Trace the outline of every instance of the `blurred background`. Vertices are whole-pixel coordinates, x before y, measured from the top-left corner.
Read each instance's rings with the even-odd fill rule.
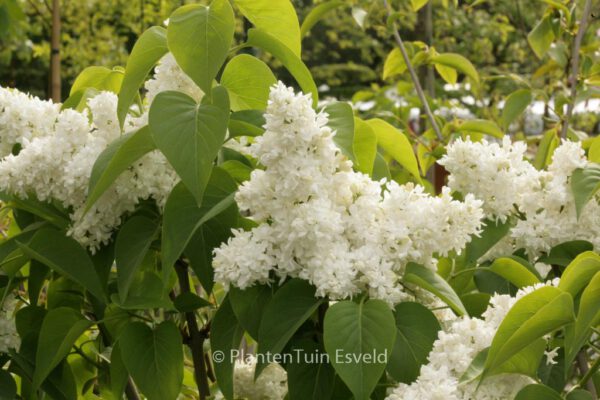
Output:
[[[164,24],[173,10],[181,5],[195,1],[171,0],[0,0],[0,86],[17,88],[43,98],[51,98],[51,41],[53,28],[60,51],[60,96],[63,101],[68,97],[69,89],[76,77],[85,67],[96,65],[111,67],[124,66],[137,37],[149,26]],[[546,13],[549,0],[433,0],[415,13],[411,0],[392,1],[400,16],[398,20],[403,38],[410,44],[423,42],[434,46],[436,51],[458,53],[469,59],[484,79],[483,94],[487,106],[501,104],[503,98],[525,84],[544,91],[548,100],[531,104],[531,114],[539,115],[538,121],[528,121],[538,135],[546,124],[543,119],[551,117],[548,109],[549,99],[556,100],[567,91],[568,56],[565,51],[571,44],[557,40],[543,59],[538,59],[529,46],[527,36]],[[409,121],[416,105],[411,83],[406,73],[383,78],[385,60],[394,44],[385,23],[386,17],[382,2],[374,0],[344,0],[345,6],[333,9],[311,31],[303,42],[302,58],[310,69],[323,97],[353,100],[359,113],[378,115],[387,112],[403,115],[401,119]],[[447,84],[431,67],[420,66],[420,76],[428,94],[435,99],[433,106],[438,115],[467,117],[471,114],[479,116],[484,111],[477,105],[467,87]],[[575,118],[575,127],[592,134],[598,130],[598,86],[586,92]],[[599,22],[595,12],[584,41],[593,62],[597,56]],[[316,6],[325,1],[315,0],[293,0],[300,22]],[[287,72],[268,56],[257,54],[270,64],[279,78],[288,79]],[[242,28],[249,22],[239,19],[237,40],[243,43]],[[512,127],[523,130],[528,118],[525,114],[520,127]],[[60,28],[53,22],[53,13],[59,16]],[[556,1],[568,5],[569,1]]]

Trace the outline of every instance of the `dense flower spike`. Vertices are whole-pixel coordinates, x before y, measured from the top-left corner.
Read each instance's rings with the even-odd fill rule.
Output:
[[[204,94],[200,88],[195,84],[191,78],[187,76],[179,66],[171,53],[168,53],[160,60],[154,71],[154,77],[145,83],[146,95],[145,97],[148,104],[151,104],[154,98],[159,93],[165,91],[178,91],[188,95],[197,101],[201,100]]]
[[[513,399],[520,389],[534,381],[522,375],[501,375],[489,377],[479,386],[479,380],[467,382],[460,382],[461,378],[477,354],[490,346],[496,332],[502,321],[512,307],[520,298],[545,285],[557,286],[559,280],[555,280],[546,284],[540,284],[520,290],[514,298],[509,295],[497,294],[491,298],[489,306],[481,318],[461,317],[451,322],[446,330],[440,332],[428,357],[428,363],[422,366],[419,378],[410,385],[400,384],[385,400],[498,400]]]
[[[5,89],[0,89],[0,115],[12,134],[1,137],[6,148],[20,142],[22,148],[17,155],[9,154],[0,161],[0,188],[10,194],[25,198],[32,195],[42,201],[58,200],[66,208],[70,210],[72,224],[68,233],[82,244],[93,250],[109,240],[113,231],[120,223],[123,214],[134,209],[141,199],[153,198],[159,205],[163,205],[170,191],[177,181],[177,176],[160,152],[153,152],[140,159],[119,177],[115,183],[84,216],[84,207],[92,168],[96,159],[109,143],[119,137],[120,130],[116,113],[117,96],[108,92],[102,92],[88,101],[89,111],[80,112],[69,109],[59,111],[60,106]],[[128,129],[139,128],[146,118],[142,117],[137,119],[130,118],[126,123]],[[24,104],[15,110],[10,102],[16,100]]]
[[[235,362],[233,378],[234,382],[234,398],[239,399],[266,400],[281,400],[285,398],[288,390],[287,383],[287,373],[278,363],[271,363],[264,369],[256,380],[254,379],[256,364],[256,358],[251,356],[247,356]],[[224,398],[220,392],[215,399],[222,399]]]
[[[338,299],[350,297],[365,290],[372,297],[394,304],[406,297],[398,281],[406,264],[412,261],[431,266],[435,265],[434,254],[444,255],[451,251],[460,251],[473,235],[479,233],[482,215],[481,202],[470,195],[462,202],[453,200],[447,188],[440,197],[429,196],[421,186],[408,185],[402,186],[394,182],[374,181],[367,175],[353,171],[351,162],[347,160],[333,142],[333,133],[326,125],[328,116],[316,113],[311,107],[310,96],[298,94],[280,83],[272,89],[266,116],[266,132],[247,149],[266,169],[253,172],[250,180],[240,187],[236,199],[241,210],[246,213],[259,225],[250,231],[236,231],[232,239],[215,251],[214,267],[216,279],[227,287],[232,285],[243,289],[257,283],[269,283],[273,278],[297,277],[307,280],[317,287],[317,295]]]
[[[5,89],[0,88],[0,158],[10,154],[15,144],[22,144],[26,141],[30,141],[36,137],[46,136],[51,133],[52,128],[60,110],[60,105],[41,100],[40,99],[15,90]]]
[[[588,162],[579,142],[564,141],[555,151],[551,163],[546,170],[538,170],[524,158],[527,147],[524,142],[512,142],[506,136],[501,145],[485,141],[473,142],[469,140],[458,140],[450,145],[445,156],[440,162],[449,172],[449,187],[464,194],[471,193],[484,202],[483,207],[488,217],[504,221],[511,216],[516,216],[516,224],[511,230],[509,236],[500,243],[493,252],[499,254],[509,254],[516,249],[523,248],[533,257],[563,242],[574,240],[586,240],[592,243],[596,249],[600,249],[600,204],[596,201],[590,201],[583,210],[581,217],[577,219],[574,199],[570,186],[570,177],[575,169],[585,167]]]

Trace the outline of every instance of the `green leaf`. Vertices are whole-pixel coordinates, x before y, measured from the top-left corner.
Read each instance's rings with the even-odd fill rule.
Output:
[[[312,28],[314,26],[330,11],[334,9],[345,5],[345,2],[341,0],[333,0],[331,1],[325,2],[317,5],[313,8],[309,12],[304,19],[301,26],[300,31],[301,38],[304,38]]]
[[[596,138],[592,140],[592,143],[589,149],[588,154],[588,158],[590,162],[596,163],[600,164],[600,137],[596,137]]]
[[[225,171],[239,184],[249,180],[250,179],[253,168],[237,160],[227,160],[219,166]]]
[[[10,261],[16,255],[22,252],[19,247],[19,243],[24,243],[29,242],[32,237],[36,234],[37,230],[40,226],[35,226],[37,227],[30,226],[23,231],[5,240],[0,243],[0,262],[2,265],[2,271],[10,277],[14,277],[25,264],[29,258],[24,254],[25,259],[21,261],[15,259],[16,265],[13,269]]]
[[[475,292],[471,293],[468,293],[460,296],[460,298],[467,311],[469,316],[476,317],[481,317],[483,313],[487,310],[490,301],[491,295],[487,293],[482,293]]]
[[[390,180],[392,179],[390,171],[387,163],[383,156],[378,152],[376,155],[372,173],[371,175],[373,180],[378,180],[385,179]]]
[[[466,315],[467,312],[459,297],[448,283],[443,278],[433,271],[421,265],[414,263],[409,263],[406,267],[405,273],[403,279],[406,282],[414,284],[434,294],[451,307],[459,316]]]
[[[498,329],[492,342],[486,362],[483,376],[496,372],[495,370],[523,349],[540,339],[545,335],[558,329],[574,320],[573,305],[573,299],[570,294],[562,291],[555,287],[547,286],[536,290],[518,300],[508,313]]]
[[[257,353],[262,354],[269,352],[275,354],[281,352],[290,339],[298,329],[316,310],[324,300],[315,297],[316,288],[304,280],[298,279],[291,279],[282,286],[274,295],[272,299],[265,307],[262,316],[258,333],[258,348]],[[258,363],[256,369],[255,377],[257,377],[267,364]]]
[[[183,343],[177,326],[172,321],[166,321],[161,323],[153,330],[142,322],[133,322],[125,327],[119,339],[120,348],[123,362],[140,391],[150,400],[157,400],[176,399],[180,393],[183,377]]]
[[[592,328],[600,323],[600,311],[598,306],[600,303],[600,272],[597,272],[590,282],[585,288],[582,293],[576,319],[575,324],[566,328],[565,333],[565,358],[566,366],[570,366],[581,348],[589,338],[592,332]]]
[[[530,384],[521,389],[515,398],[515,400],[561,400],[562,398],[559,393],[555,391],[551,388],[545,385],[539,384]]]
[[[225,139],[228,121],[229,109],[224,109],[211,105],[199,105],[190,97],[182,93],[173,91],[166,91],[158,94],[153,101],[149,114],[149,124],[155,144],[165,156],[178,174],[188,189],[194,196],[198,204],[202,203],[203,194],[210,177],[213,163]],[[220,91],[225,91],[223,87],[219,87]]]
[[[593,397],[591,393],[585,390],[581,389],[575,389],[570,392],[566,395],[566,400],[593,400]]]
[[[382,79],[385,80],[390,77],[401,74],[405,72],[407,68],[405,61],[400,50],[396,47],[388,54],[384,63]]]
[[[4,370],[0,370],[0,399],[13,399],[17,398],[17,387],[16,383],[14,379],[10,373]]]
[[[27,286],[30,304],[37,304],[42,289],[49,274],[49,268],[46,266],[35,260],[29,260],[29,274]]]
[[[600,164],[592,164],[583,169],[576,169],[573,173],[571,179],[571,187],[575,202],[578,219],[585,206],[595,195],[600,189]]]
[[[330,363],[325,360],[321,360],[317,357],[325,353],[321,346],[313,341],[307,339],[303,339],[293,343],[291,347],[291,354],[300,354],[297,360],[288,364],[286,368],[288,379],[288,392],[289,400],[327,400],[331,398],[335,383],[335,372]],[[314,355],[314,362],[310,357]]]
[[[211,327],[210,344],[214,361],[217,353],[223,356],[222,361],[213,363],[215,373],[221,392],[227,400],[233,400],[233,379],[234,361],[231,356],[233,351],[238,349],[243,335],[243,329],[239,324],[229,302],[228,296],[226,297],[221,304],[211,322]]]
[[[502,277],[513,284],[518,288],[521,288],[534,285],[541,282],[533,273],[520,263],[513,259],[505,257],[496,259],[489,268],[489,270]]]
[[[93,88],[86,88],[77,91],[68,97],[63,103],[60,110],[73,109],[79,112],[83,112],[87,108],[88,104],[88,100],[94,97],[99,94],[99,91]]]
[[[522,350],[502,365],[498,371],[500,373],[513,374],[517,373],[536,378],[536,373],[545,349],[546,345],[544,340],[539,340]],[[460,379],[460,383],[471,382],[480,377],[484,369],[485,364],[489,351],[489,346],[478,353]]]
[[[240,54],[229,61],[226,66],[221,77],[220,84],[228,90],[231,100],[231,110],[236,111],[251,109],[265,110],[267,104],[270,88],[272,85],[276,84],[277,80],[269,67],[262,61],[248,54]]]
[[[334,368],[344,382],[352,392],[356,400],[368,400],[385,369],[388,355],[392,350],[395,342],[396,328],[393,314],[388,305],[380,300],[369,300],[358,303],[351,301],[341,301],[331,306],[326,313],[324,323],[324,345]]]
[[[450,67],[464,74],[470,78],[474,84],[479,85],[479,75],[476,69],[470,61],[464,57],[458,54],[452,53],[441,53],[443,54],[438,54],[431,57],[430,61],[435,64],[439,64],[446,67]]]
[[[434,66],[436,70],[439,74],[444,80],[445,81],[450,84],[456,84],[457,80],[457,72],[454,68],[443,66],[445,65],[439,64],[435,64]]]
[[[92,66],[84,69],[77,77],[70,90],[70,96],[78,92],[82,92],[86,89],[91,88],[100,91],[110,91],[114,93],[118,93],[121,87],[121,84],[123,80],[123,70],[118,68],[112,69],[100,66]]]
[[[115,399],[122,399],[129,376],[129,375],[123,362],[121,354],[120,345],[118,341],[114,344],[110,356],[110,383],[111,393],[114,395]]]
[[[418,182],[422,181],[420,176],[418,164],[412,145],[404,133],[395,127],[383,120],[375,118],[366,121],[371,127],[377,138],[377,145],[387,152],[390,156],[406,169]]]
[[[43,321],[40,331],[37,348],[36,357],[36,365],[33,377],[33,381],[32,385],[34,389],[38,388],[51,372],[69,353],[76,340],[88,329],[94,324],[82,316],[79,312],[67,307],[60,307],[49,311]]]
[[[467,265],[472,265],[476,263],[478,259],[482,257],[486,253],[507,234],[510,228],[510,224],[508,221],[504,223],[498,221],[488,220],[490,219],[484,221],[485,225],[482,232],[479,237],[473,237],[471,241],[467,244],[465,252],[466,253],[465,260]]]
[[[263,285],[256,285],[242,290],[238,288],[232,287],[229,292],[229,300],[233,310],[241,326],[256,340],[258,340],[260,324],[266,306],[271,300],[273,296],[271,287]]]
[[[397,332],[396,339],[387,367],[387,371],[396,381],[408,384],[416,380],[422,365],[426,364],[428,356],[433,347],[433,343],[437,338],[438,332],[441,328],[439,323],[433,313],[423,305],[413,302],[406,302],[398,304],[395,308],[394,313]]]
[[[237,218],[237,210],[233,196],[238,187],[235,182],[222,168],[214,167],[202,200],[201,206],[199,206],[191,192],[181,183],[175,186],[167,200],[163,215],[162,240],[162,252],[163,267],[171,267],[183,252],[197,230],[209,220],[225,212],[232,225]]]
[[[226,58],[233,40],[235,23],[233,11],[228,0],[213,0],[209,7],[196,4],[185,5],[179,8],[170,16],[167,31],[167,40],[169,49],[184,72],[206,93],[210,93],[213,81]]]
[[[139,37],[134,46],[128,59],[122,84],[119,92],[118,99],[117,112],[121,128],[123,126],[127,114],[131,105],[138,94],[138,90],[155,64],[168,52],[166,30],[162,27],[155,26],[148,29]]]
[[[533,99],[531,91],[528,89],[520,89],[510,94],[506,100],[504,107],[502,111],[502,117],[501,117],[503,126],[505,129],[519,117],[525,110],[529,105]]]
[[[248,31],[248,39],[245,45],[256,47],[268,52],[278,59],[296,80],[303,92],[312,94],[313,107],[316,107],[318,100],[318,92],[317,87],[311,75],[310,71],[298,56],[277,38],[266,32],[260,29],[253,28]]]
[[[541,257],[538,261],[543,263],[567,267],[578,255],[587,251],[592,251],[594,247],[593,244],[587,241],[579,240],[575,240],[573,241],[565,242],[551,248],[550,253],[546,256]]]
[[[234,0],[234,3],[238,6],[242,13],[255,27],[260,29],[272,36],[277,38],[299,58],[301,54],[301,35],[299,23],[294,6],[290,0],[280,0],[276,1],[266,0]]]
[[[46,380],[42,383],[41,388],[48,396],[54,400],[71,400],[77,398],[77,389],[75,380],[69,362],[63,361],[50,374]],[[26,391],[33,391],[30,383],[30,377],[33,376],[34,364],[32,360],[26,358],[22,355],[11,351],[11,366],[18,365],[16,369],[21,376],[25,379],[25,384],[20,387]]]
[[[174,306],[165,292],[163,287],[164,283],[160,276],[154,271],[146,271],[136,275],[130,286],[129,292],[126,300],[121,302],[118,295],[115,294],[111,295],[111,300],[121,308],[125,310],[138,310],[157,309],[161,308],[170,311],[174,310]]]
[[[335,143],[346,157],[355,163],[355,158],[353,149],[354,135],[354,114],[350,104],[343,102],[335,102],[326,106],[323,110],[328,116],[328,126],[336,133],[333,139]]]
[[[175,306],[178,311],[183,313],[186,312],[193,312],[198,309],[212,306],[212,304],[206,300],[193,293],[189,292],[184,292],[175,298],[174,303]]]
[[[213,253],[213,249],[217,248],[231,236],[231,230],[238,226],[238,210],[233,204],[229,209],[204,223],[193,235],[184,252],[190,261],[191,266],[194,272],[197,276],[202,286],[207,293],[211,293],[214,283],[214,272],[212,267]]]
[[[541,59],[550,47],[555,37],[550,16],[546,16],[534,27],[532,31],[528,34],[527,39],[530,45],[537,57]]]
[[[82,246],[72,238],[64,236],[63,233],[44,228],[39,230],[28,243],[22,242],[18,242],[20,247],[27,255],[78,283],[88,290],[93,295],[102,301],[106,298],[104,289],[92,262],[89,256]]]
[[[501,138],[505,135],[498,125],[494,122],[489,120],[477,119],[473,120],[468,120],[459,125],[460,126],[456,129],[460,132],[474,132],[488,135],[497,138]]]
[[[535,157],[533,164],[536,168],[536,169],[541,170],[551,163],[552,158],[554,151],[560,143],[560,140],[557,129],[551,129],[545,132],[540,142]]]
[[[413,11],[417,11],[419,10],[426,5],[429,1],[430,0],[411,0],[411,4]]]
[[[587,251],[578,255],[567,267],[563,273],[560,281],[558,287],[560,289],[571,294],[575,298],[579,293],[590,281],[597,272],[600,272],[600,256],[591,251]]]
[[[130,285],[138,269],[145,257],[149,249],[152,242],[157,238],[160,228],[157,222],[143,216],[135,216],[127,221],[122,227],[119,232],[116,239],[115,252],[117,271],[117,279],[119,295],[121,302],[126,301]]]
[[[469,382],[473,381],[480,376],[484,368],[485,361],[488,355],[489,347],[479,352],[473,359],[466,370],[461,377],[459,381],[460,383]]]
[[[240,136],[261,136],[264,132],[264,127],[265,122],[262,111],[258,110],[244,110],[231,113],[228,127],[229,131],[229,138]]]
[[[32,195],[28,199],[24,200],[15,197],[11,198],[7,205],[11,208],[19,209],[25,211],[41,218],[60,229],[65,229],[71,224],[67,213],[63,210],[59,209],[50,203],[40,201]]]
[[[88,186],[88,197],[86,201],[86,211],[90,209],[93,205],[115,181],[119,177],[121,173],[128,169],[133,163],[146,154],[156,149],[149,127],[146,126],[134,132],[128,133],[121,136],[106,147],[98,157],[93,166]]]
[[[368,123],[357,117],[354,117],[354,125],[355,129],[354,131],[353,152],[357,161],[354,166],[358,171],[371,175],[373,168],[377,152],[377,137],[372,127]]]

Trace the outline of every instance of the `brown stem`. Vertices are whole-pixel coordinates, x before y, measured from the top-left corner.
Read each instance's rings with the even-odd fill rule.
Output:
[[[577,355],[577,365],[583,377],[587,376],[589,371],[589,367],[586,355],[585,350],[581,350]],[[591,393],[593,399],[596,400],[598,399],[598,397],[595,386],[593,380],[589,379],[589,380],[585,381],[585,386],[587,390]]]
[[[428,46],[432,46],[433,42],[433,22],[432,1],[430,1],[424,6],[425,20],[425,41]],[[426,84],[425,84],[428,95],[432,98],[435,96],[435,80],[434,69],[432,65],[428,65],[427,67]]]
[[[90,316],[93,320],[97,322],[97,326],[102,340],[105,346],[110,346],[113,342],[112,338],[110,334],[103,323],[98,321],[96,314],[91,314]],[[125,391],[126,398],[129,400],[140,400],[140,396],[134,383],[131,377],[129,376],[126,384]]]
[[[414,85],[415,89],[430,123],[439,141],[444,140],[440,130],[440,129],[435,119],[428,102],[424,93],[417,75],[411,62],[401,37],[397,28],[397,26],[394,21],[392,24],[394,37],[404,60]],[[388,12],[388,17],[392,16],[392,9],[386,0],[382,0]]]
[[[208,381],[207,367],[203,349],[204,340],[209,335],[204,330],[200,332],[194,312],[184,312],[188,329],[189,339],[187,343],[192,353],[192,358],[194,366],[194,375],[201,400],[207,399],[210,395],[210,391]],[[175,266],[176,271],[178,276],[181,293],[187,293],[191,292],[187,266],[183,261],[178,261]]]
[[[571,69],[568,81],[571,90],[570,97],[570,101],[567,107],[567,112],[562,126],[561,137],[566,139],[568,130],[569,122],[572,116],[575,104],[577,93],[577,80],[579,68],[579,54],[583,37],[587,28],[589,16],[591,12],[592,0],[586,0],[584,7],[583,14],[581,18],[579,26],[574,42],[571,59]]]

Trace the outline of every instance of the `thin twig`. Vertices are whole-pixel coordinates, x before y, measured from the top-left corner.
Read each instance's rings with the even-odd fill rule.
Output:
[[[402,55],[412,80],[416,91],[419,98],[430,123],[438,139],[442,142],[443,138],[440,128],[437,123],[421,86],[417,75],[413,67],[395,22],[393,22],[392,25],[394,37]],[[389,18],[392,14],[392,10],[387,0],[383,0],[383,3],[387,10],[388,16]]]
[[[570,97],[570,101],[567,107],[567,112],[562,127],[561,136],[563,139],[567,137],[569,122],[572,116],[575,104],[577,93],[577,82],[579,67],[579,54],[584,34],[587,28],[589,16],[591,12],[592,0],[586,0],[583,12],[573,46],[571,57],[571,72],[568,80],[571,90]]]

